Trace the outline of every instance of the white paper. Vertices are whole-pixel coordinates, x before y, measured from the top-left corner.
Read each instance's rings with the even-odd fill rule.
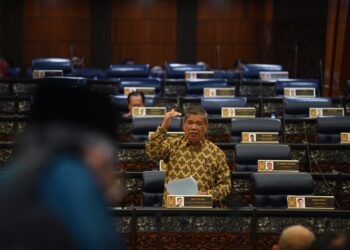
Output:
[[[172,195],[196,195],[198,192],[198,187],[197,182],[192,176],[181,179],[173,180],[174,181],[170,181],[164,186],[166,187],[169,194]]]

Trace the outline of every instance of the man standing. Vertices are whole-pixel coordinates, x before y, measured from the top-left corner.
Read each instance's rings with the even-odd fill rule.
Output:
[[[198,185],[199,195],[207,194],[212,195],[213,201],[219,202],[229,195],[231,188],[231,176],[230,171],[227,165],[225,155],[221,149],[211,142],[205,139],[205,137],[208,127],[208,122],[206,110],[198,106],[189,109],[184,118],[183,128],[184,132],[184,136],[172,138],[166,138],[167,129],[173,117],[179,116],[182,114],[174,110],[167,112],[162,123],[154,134],[146,145],[146,153],[152,159],[163,160],[167,164],[167,168],[165,180],[165,185],[171,180],[180,179],[191,176],[197,181]],[[164,207],[164,203],[167,192],[165,191],[163,202]]]

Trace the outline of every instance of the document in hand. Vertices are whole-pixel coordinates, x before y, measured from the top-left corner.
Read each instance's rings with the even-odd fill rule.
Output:
[[[169,194],[172,195],[196,195],[198,192],[198,187],[197,182],[192,176],[181,179],[173,180],[174,181],[170,181],[164,186],[166,187]]]

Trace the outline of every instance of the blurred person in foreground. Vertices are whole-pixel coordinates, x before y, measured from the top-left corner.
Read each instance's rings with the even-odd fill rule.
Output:
[[[312,232],[308,229],[307,228],[300,225],[293,225],[295,226],[286,227],[288,228],[284,229],[280,236],[278,243],[272,247],[272,250],[307,250],[311,247],[310,246],[315,239],[315,236],[313,232]]]
[[[162,123],[151,137],[146,145],[146,153],[151,159],[164,160],[167,166],[165,180],[165,185],[171,180],[180,179],[191,176],[198,182],[198,195],[211,195],[214,202],[218,205],[231,193],[231,174],[227,164],[225,155],[223,151],[213,143],[205,139],[208,126],[207,112],[201,106],[194,106],[189,108],[185,115],[183,124],[184,136],[166,138],[167,130],[170,123],[173,118],[182,114],[174,110],[167,112]],[[167,192],[165,191],[163,198],[163,206],[165,206]]]
[[[324,235],[317,237],[317,238],[312,244],[310,248],[310,250],[349,250],[350,248],[350,242],[349,235],[343,232],[331,232]]]
[[[33,102],[30,122],[26,131],[18,143],[15,156],[9,168],[9,176],[0,191],[0,230],[2,234],[0,241],[0,249],[89,249],[93,250],[104,249],[121,249],[120,241],[112,223],[106,203],[106,195],[113,184],[112,170],[115,160],[116,147],[113,143],[114,135],[117,123],[114,108],[108,98],[92,93],[83,87],[74,88],[58,84],[42,84]]]

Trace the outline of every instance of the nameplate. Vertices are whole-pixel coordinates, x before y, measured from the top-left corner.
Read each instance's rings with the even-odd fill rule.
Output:
[[[141,92],[146,96],[154,96],[155,94],[155,87],[124,87],[124,95],[127,96],[128,96],[130,92],[134,92],[137,91]]]
[[[297,209],[334,209],[334,196],[297,196],[289,195],[288,197],[287,195],[287,200],[288,208]]]
[[[255,108],[251,107],[245,108],[240,108],[226,107],[222,107],[221,110],[221,116],[224,118],[241,117],[250,118],[254,118],[255,116]]]
[[[162,117],[164,116],[166,112],[166,108],[164,107],[133,107],[132,112],[132,116],[135,117]]]
[[[214,76],[214,72],[212,71],[186,71],[185,74],[185,79],[187,80],[204,79],[212,79]]]
[[[312,118],[322,117],[339,116],[344,116],[344,109],[342,108],[309,108],[309,117]]]
[[[314,97],[316,96],[316,92],[315,88],[284,88],[284,96],[291,97]]]
[[[34,79],[38,79],[43,78],[50,77],[63,76],[63,71],[61,70],[33,70],[32,75]]]
[[[346,132],[344,132],[340,134],[340,143],[345,143],[343,144],[350,143],[350,133]]]
[[[299,172],[299,161],[297,160],[258,160],[258,171],[261,172],[271,171],[276,172]]]
[[[182,131],[173,131],[169,132],[169,130],[166,134],[166,138],[176,137],[183,136],[184,134],[184,132]],[[155,132],[153,131],[152,131],[148,133],[148,137],[149,137],[153,136]]]
[[[263,81],[270,81],[280,79],[288,79],[289,77],[289,73],[286,71],[270,71],[272,72],[266,71],[262,71],[260,72],[259,73],[260,79]]]
[[[212,196],[210,195],[182,195],[184,196],[176,195],[167,195],[166,200],[166,208],[212,208]]]
[[[235,97],[235,88],[204,88],[203,92],[203,96],[208,97]]]
[[[242,139],[241,143],[279,143],[279,136],[278,132],[242,132]]]

